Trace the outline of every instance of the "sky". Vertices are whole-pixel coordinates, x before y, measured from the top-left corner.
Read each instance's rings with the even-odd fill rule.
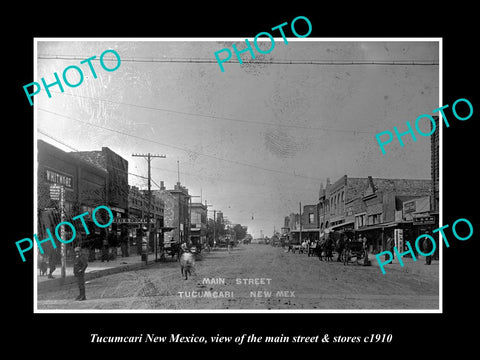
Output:
[[[50,88],[52,97],[48,98],[44,89],[34,98],[37,130],[36,136],[65,151],[99,150],[106,145],[129,162],[129,184],[146,189],[147,180],[134,174],[147,177],[147,161],[139,157],[131,157],[135,152],[167,155],[152,160],[152,188],[157,190],[161,180],[169,190],[177,181],[177,164],[180,170],[180,181],[198,201],[208,202],[210,210],[221,210],[231,222],[246,225],[253,236],[258,238],[261,229],[267,237],[283,226],[284,217],[299,210],[299,201],[304,205],[317,203],[320,184],[325,183],[328,176],[333,183],[342,176],[364,177],[430,179],[430,138],[418,136],[415,142],[406,136],[402,148],[397,140],[386,146],[386,155],[382,154],[375,137],[377,133],[397,127],[401,131],[407,130],[406,121],[414,125],[416,118],[439,107],[439,65],[387,65],[378,63],[396,61],[439,61],[439,41],[388,40],[336,41],[321,39],[288,39],[288,44],[276,37],[273,50],[252,60],[248,52],[242,55],[243,64],[233,61],[224,63],[224,73],[215,61],[215,52],[235,44],[241,50],[245,45],[243,39],[194,40],[172,39],[84,39],[37,39],[37,66],[34,81],[54,82],[54,71],[61,77],[66,66],[75,65],[82,69],[84,78],[79,86],[72,88],[64,85],[64,93],[56,85]],[[107,49],[114,49],[123,61],[117,70],[108,72],[101,68],[98,58]],[[95,55],[97,59],[92,61],[97,77],[80,61]],[[66,77],[72,84],[79,81],[78,74],[71,69]],[[114,66],[114,57],[107,53],[105,66]],[[258,44],[265,50],[270,48],[269,39]],[[427,133],[430,126],[425,122],[418,125]],[[367,59],[378,64],[364,64]],[[339,63],[352,60],[354,64]]]

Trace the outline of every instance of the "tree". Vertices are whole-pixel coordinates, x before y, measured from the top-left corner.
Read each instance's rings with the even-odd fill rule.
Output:
[[[235,231],[236,239],[239,240],[244,239],[247,234],[247,226],[243,226],[240,224],[236,224],[233,228],[234,233]]]

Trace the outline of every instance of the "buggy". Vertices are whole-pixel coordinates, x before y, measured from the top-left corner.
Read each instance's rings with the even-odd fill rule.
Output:
[[[346,241],[345,244],[343,251],[343,256],[342,256],[344,264],[344,265],[348,265],[348,264],[352,259],[354,256],[356,259],[356,265],[360,259],[364,259],[366,256],[366,250],[364,246],[364,243],[360,241]]]

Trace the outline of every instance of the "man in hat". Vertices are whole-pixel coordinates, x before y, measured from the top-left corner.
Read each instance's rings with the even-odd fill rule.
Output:
[[[422,243],[422,252],[426,254],[430,254],[431,255],[426,256],[426,260],[425,265],[431,265],[432,256],[430,253],[431,253],[433,249],[433,245],[431,241],[425,237]],[[425,234],[429,235],[429,231],[425,231]]]
[[[77,279],[79,290],[79,296],[75,299],[81,301],[86,300],[85,291],[85,281],[84,277],[85,271],[88,265],[88,261],[86,257],[82,252],[80,247],[75,247],[75,256],[73,269],[74,275]]]

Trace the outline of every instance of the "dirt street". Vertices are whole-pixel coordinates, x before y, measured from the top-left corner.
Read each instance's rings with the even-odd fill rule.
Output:
[[[204,253],[197,261],[194,275],[187,280],[181,278],[179,262],[157,263],[146,269],[115,274],[94,279],[86,284],[87,301],[74,301],[79,291],[75,285],[68,285],[59,290],[38,295],[38,309],[146,309],[167,310],[254,309],[258,310],[275,309],[289,310],[304,309],[437,309],[439,289],[438,266],[424,273],[416,274],[392,270],[383,275],[377,266],[342,265],[344,263],[319,261],[318,257],[309,257],[305,254],[287,253],[284,249],[267,245],[252,244],[239,246],[229,251],[222,249]]]

